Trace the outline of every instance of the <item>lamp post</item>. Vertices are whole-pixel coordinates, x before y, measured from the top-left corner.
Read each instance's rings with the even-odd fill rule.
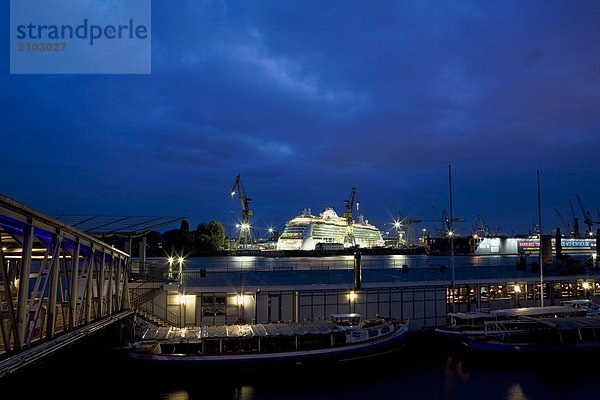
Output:
[[[584,289],[584,298],[587,299],[588,297],[588,291],[590,287],[590,283],[588,281],[584,281],[582,284],[582,288]]]
[[[178,274],[179,286],[181,286],[183,282],[183,275],[182,273],[183,269],[184,257],[181,256],[179,257],[178,258],[179,269]]]
[[[395,221],[394,224],[395,230],[396,228],[397,240],[397,247],[399,248],[401,247],[401,243],[400,230],[401,225],[399,221]]]
[[[169,267],[168,272],[168,279],[172,279],[173,275],[173,272],[172,267],[175,260],[174,257],[171,256],[167,259]]]
[[[514,286],[515,298],[515,307],[520,307],[519,299],[519,295],[521,292],[521,288],[519,284],[515,284]]]
[[[354,291],[350,291],[348,296],[349,302],[349,308],[350,313],[354,313],[355,311],[355,303],[357,296],[356,292]]]
[[[179,301],[181,309],[180,308],[181,318],[181,327],[184,328],[185,326],[186,303],[187,300],[186,295],[182,294],[180,294],[179,297]]]

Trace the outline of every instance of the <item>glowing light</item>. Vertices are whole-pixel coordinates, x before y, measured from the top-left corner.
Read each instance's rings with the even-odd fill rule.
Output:
[[[188,392],[184,391],[174,391],[176,392],[168,393],[164,398],[167,400],[188,400],[189,396]]]
[[[248,223],[242,223],[241,225],[241,229],[246,230],[250,229],[250,224]]]
[[[236,296],[236,304],[242,306],[246,305],[249,301],[250,296],[246,296],[246,295],[241,294]]]
[[[184,260],[184,257],[180,257],[182,256],[178,257],[178,262],[179,264],[183,264]]]
[[[168,257],[168,261],[169,265],[172,265],[175,260],[174,257]]]
[[[590,286],[589,282],[586,281],[582,283],[582,285],[583,289],[587,290],[591,287]]]
[[[453,236],[454,233],[451,231],[449,231],[448,234],[448,236],[451,236],[449,237]]]
[[[268,232],[272,234],[274,231],[275,230],[271,227],[269,227],[268,230]]]
[[[399,228],[401,226],[400,222],[396,221],[394,223],[394,227],[397,228]]]
[[[521,289],[520,285],[516,284],[515,286],[514,284],[514,289],[515,293],[521,293]]]
[[[236,193],[237,192],[233,191],[231,193],[231,197],[234,197]]]
[[[349,300],[352,302],[354,302],[356,299],[358,295],[353,291],[351,291],[348,296],[349,296]]]
[[[179,297],[179,304],[182,305],[186,305],[190,304],[194,301],[195,295],[186,295],[180,294]]]
[[[472,236],[474,237],[472,238],[477,239],[478,237],[478,235],[476,234]]]
[[[2,250],[3,251],[7,251],[7,247],[4,247],[3,245]]]

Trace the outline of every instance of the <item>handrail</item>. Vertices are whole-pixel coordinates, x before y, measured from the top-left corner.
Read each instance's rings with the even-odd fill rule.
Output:
[[[181,316],[160,306],[155,304],[154,302],[150,303],[151,307],[149,308],[145,306],[147,302],[137,307],[137,308],[142,310],[159,319],[171,325],[176,326],[180,326]],[[160,314],[155,311],[161,312]]]

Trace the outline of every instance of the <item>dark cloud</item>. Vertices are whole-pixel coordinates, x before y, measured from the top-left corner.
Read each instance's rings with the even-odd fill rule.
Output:
[[[358,185],[362,208],[372,222],[382,225],[399,212],[426,219],[447,206],[447,165],[455,167],[457,213],[472,222],[477,214],[508,232],[526,232],[535,218],[535,169],[543,172],[546,209],[560,208],[568,216],[568,199],[579,193],[593,209],[600,204],[600,192],[596,186],[600,144],[600,3],[593,1],[564,2],[560,1],[374,1],[199,1],[153,2],[152,74],[147,76],[108,75],[104,76],[9,76],[7,58],[3,68],[1,106],[5,176],[3,193],[50,212],[79,213],[188,215],[196,223],[215,218],[231,224],[238,208],[226,197],[237,173],[252,196],[257,222],[282,226],[286,220],[307,206],[316,210],[331,204],[341,209],[352,185]],[[7,3],[1,9],[7,19]],[[5,41],[0,47],[8,55]]]

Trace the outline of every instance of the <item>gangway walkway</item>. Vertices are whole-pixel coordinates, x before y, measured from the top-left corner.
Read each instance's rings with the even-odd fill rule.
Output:
[[[119,250],[88,234],[0,194],[0,375],[55,351],[84,337],[92,331],[103,328],[131,313],[128,283],[128,272],[129,254]]]

